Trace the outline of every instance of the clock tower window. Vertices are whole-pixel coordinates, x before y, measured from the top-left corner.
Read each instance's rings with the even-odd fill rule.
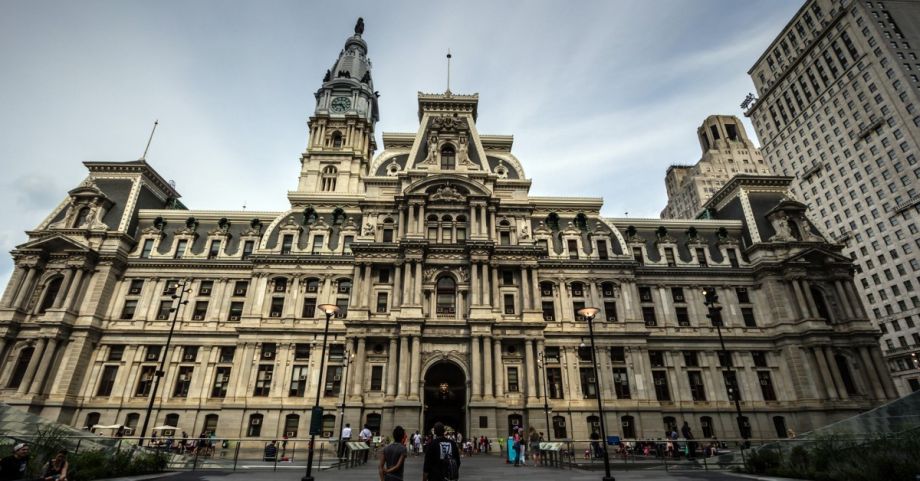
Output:
[[[331,141],[331,146],[334,148],[341,148],[343,143],[343,138],[341,133],[337,131],[332,134]]]
[[[322,176],[322,191],[330,192],[331,191],[335,191],[336,185],[337,173],[337,169],[333,166],[328,166],[323,169]]]
[[[449,144],[445,144],[441,149],[440,155],[441,157],[441,170],[454,170],[455,168],[456,157],[454,147]]]

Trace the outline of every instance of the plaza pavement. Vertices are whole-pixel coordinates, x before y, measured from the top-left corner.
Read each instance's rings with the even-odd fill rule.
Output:
[[[516,468],[506,464],[498,456],[476,456],[461,459],[460,480],[493,481],[507,481],[509,477],[531,481],[600,481],[603,476],[603,470],[562,469],[528,466]],[[235,471],[199,470],[129,478],[120,478],[116,481],[142,481],[155,479],[159,481],[299,481],[304,474],[303,466],[279,466],[277,470],[265,469],[242,468]],[[635,470],[612,472],[613,476],[619,481],[700,481],[704,480],[721,481],[781,481],[781,478],[740,475],[725,472],[688,470],[668,472],[662,469]],[[315,481],[378,481],[376,464],[370,463],[350,469],[314,471]],[[422,457],[410,457],[407,461],[404,480],[409,481],[421,481]]]

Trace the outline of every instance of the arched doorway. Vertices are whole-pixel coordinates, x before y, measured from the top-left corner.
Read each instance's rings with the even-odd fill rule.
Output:
[[[434,424],[439,421],[451,428],[462,433],[466,438],[466,376],[458,365],[449,361],[439,361],[431,366],[426,372],[424,380],[424,432],[429,433]]]

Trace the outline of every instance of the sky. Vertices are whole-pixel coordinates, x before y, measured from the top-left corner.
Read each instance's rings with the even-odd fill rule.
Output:
[[[4,213],[0,228],[0,286],[5,286],[13,264],[7,252],[27,240],[26,231],[34,228],[86,177],[85,161],[131,161],[141,157],[154,120],[160,120],[146,159],[164,178],[174,180],[185,204],[193,210],[287,210],[286,192],[295,189],[306,140],[306,122],[314,107],[314,95],[360,16],[364,18],[375,87],[381,94],[377,140],[382,149],[381,133],[417,131],[417,91],[440,93],[446,89],[446,50],[452,51],[451,91],[480,94],[478,132],[514,136],[514,152],[533,182],[531,195],[604,197],[604,216],[657,217],[666,203],[664,173],[671,164],[694,164],[701,155],[695,129],[711,114],[743,115],[739,104],[754,87],[746,72],[800,6],[803,0],[490,1],[418,2],[265,0],[53,1],[0,1],[0,202]],[[750,137],[757,138],[749,122],[744,119]]]

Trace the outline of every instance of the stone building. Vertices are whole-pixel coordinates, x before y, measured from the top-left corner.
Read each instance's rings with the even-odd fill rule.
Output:
[[[673,165],[668,168],[665,179],[668,196],[668,203],[661,213],[661,218],[670,219],[692,219],[698,215],[706,201],[736,174],[771,175],[772,171],[765,165],[763,157],[760,152],[749,138],[741,121],[736,116],[720,115],[713,115],[706,118],[697,131],[702,153],[700,160],[695,165]]]
[[[764,158],[775,173],[794,177],[792,192],[809,206],[809,217],[824,234],[845,245],[844,253],[855,260],[857,286],[873,321],[882,332],[881,344],[901,395],[920,389],[920,203],[920,59],[920,0],[875,1],[808,0],[804,4],[749,71],[760,97],[747,112],[761,141]]]
[[[478,133],[478,95],[418,94],[419,127],[414,133],[383,133],[380,153],[374,139],[378,110],[363,29],[356,29],[317,91],[298,188],[288,194],[290,208],[284,212],[191,211],[178,201],[179,194],[145,162],[86,162],[89,173],[12,253],[17,267],[0,302],[0,397],[7,403],[77,427],[108,423],[139,427],[161,356],[168,358],[152,425],[172,425],[192,433],[214,430],[219,437],[306,437],[316,388],[327,411],[322,424],[327,437],[335,432],[337,405],[345,402],[345,421],[385,432],[398,423],[413,431],[441,420],[468,435],[504,436],[512,425],[533,425],[553,438],[586,439],[599,421],[595,397],[603,396],[608,430],[626,437],[659,437],[664,428],[687,420],[698,436],[738,437],[729,389],[740,396],[747,432],[758,437],[785,436],[787,427],[802,431],[866,410],[896,396],[878,349],[877,331],[867,320],[852,283],[850,259],[821,237],[803,216],[804,206],[787,198],[789,177],[737,177],[708,201],[708,220],[609,219],[602,217],[600,197],[530,197],[530,181],[512,150],[512,136]],[[703,306],[701,285],[719,289],[728,356],[717,355],[718,335]],[[595,323],[598,372],[593,371],[586,323],[575,311],[587,305],[601,308]],[[328,349],[323,351],[324,317],[316,307],[332,303],[341,309],[330,325]],[[171,349],[163,348],[174,314],[178,318]],[[325,373],[319,368],[322,351],[327,353]],[[547,427],[544,399],[552,409]]]

